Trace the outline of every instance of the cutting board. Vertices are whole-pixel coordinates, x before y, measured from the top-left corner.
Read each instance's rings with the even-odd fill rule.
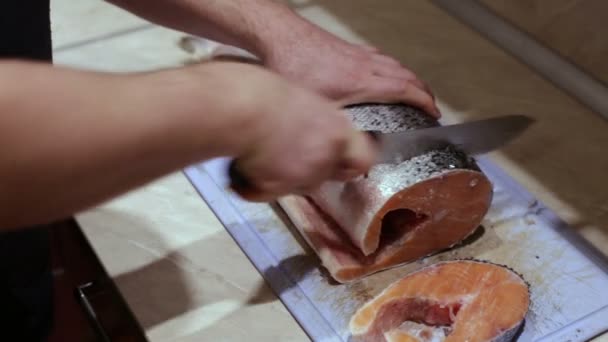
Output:
[[[478,163],[493,183],[495,192],[491,209],[478,231],[462,245],[445,252],[381,272],[349,284],[338,284],[330,278],[313,251],[308,246],[278,205],[245,202],[228,190],[226,174],[227,160],[218,159],[188,168],[185,173],[204,199],[312,340],[317,341],[349,341],[348,321],[357,308],[376,295],[393,282],[411,272],[439,261],[466,258],[482,259],[509,266],[524,276],[531,286],[531,308],[518,341],[574,342],[587,340],[608,330],[608,260],[578,235],[527,191],[489,161],[481,158]]]

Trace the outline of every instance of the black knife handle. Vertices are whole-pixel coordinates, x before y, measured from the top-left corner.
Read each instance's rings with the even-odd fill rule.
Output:
[[[238,159],[234,159],[230,161],[228,169],[228,175],[230,182],[230,188],[238,194],[245,198],[249,198],[253,197],[260,192],[256,187],[254,183],[246,176],[238,166]],[[381,139],[382,132],[378,131],[364,131],[374,142],[379,143]]]
[[[258,190],[252,181],[239,169],[238,164],[238,159],[233,159],[230,163],[228,169],[228,174],[230,182],[230,188],[241,196],[244,197],[251,197],[258,193]]]
[[[373,141],[377,143],[381,141],[380,140],[382,133],[381,131],[369,130],[368,131],[364,131]]]

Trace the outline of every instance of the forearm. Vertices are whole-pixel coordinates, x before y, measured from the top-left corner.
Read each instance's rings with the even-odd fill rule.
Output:
[[[182,102],[184,89],[180,84],[190,80],[185,72],[178,77],[167,77],[166,72],[132,75],[111,75],[69,70],[48,66],[5,62],[0,65],[0,177],[0,229],[41,223],[67,216],[197,161],[218,155],[232,154],[236,145],[223,140],[217,132],[225,132],[231,124],[219,100],[218,87],[212,75],[192,75],[196,77],[208,77],[209,89],[197,95],[200,100],[197,104]],[[198,124],[201,120],[194,120],[193,115],[205,115],[204,124]]]
[[[107,0],[110,2],[146,19],[161,25],[245,49],[263,59],[268,47],[281,31],[293,29],[295,25],[308,25],[308,23],[279,1],[269,0]]]

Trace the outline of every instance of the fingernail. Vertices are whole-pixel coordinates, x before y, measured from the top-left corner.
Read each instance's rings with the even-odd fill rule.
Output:
[[[435,107],[434,110],[434,112],[437,118],[440,118],[442,114],[441,113],[438,107]]]

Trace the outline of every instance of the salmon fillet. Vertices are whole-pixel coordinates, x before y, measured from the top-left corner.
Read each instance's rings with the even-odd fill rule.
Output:
[[[481,173],[472,159],[452,147],[448,146],[404,161],[374,166],[367,175],[348,182],[327,182],[308,197],[291,196],[280,199],[279,203],[308,243],[315,251],[334,279],[340,282],[349,282],[378,271],[415,260],[453,246],[467,237],[478,227],[489,208],[492,197],[492,186],[488,179]],[[395,105],[360,105],[347,108],[351,119],[359,129],[392,132],[423,128],[437,125],[435,120],[410,107]]]
[[[352,316],[349,327],[354,341],[376,342],[389,341],[434,342],[467,342],[511,341],[519,330],[529,309],[530,301],[529,287],[520,276],[506,267],[485,262],[470,260],[459,260],[440,263],[427,267],[409,275],[394,283],[377,296],[365,304]]]

